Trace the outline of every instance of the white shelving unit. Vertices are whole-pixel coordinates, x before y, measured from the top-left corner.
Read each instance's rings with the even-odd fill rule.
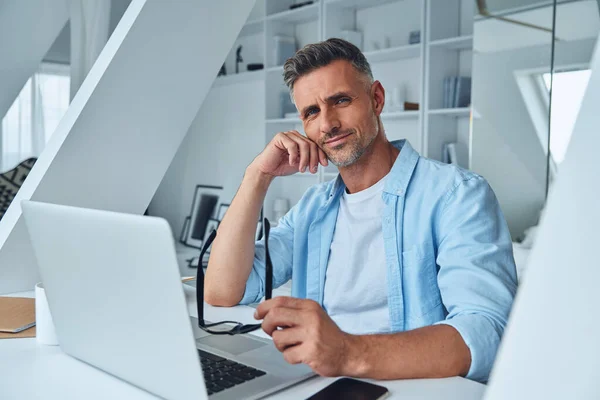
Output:
[[[440,160],[443,143],[456,141],[468,147],[471,108],[442,109],[443,81],[446,76],[471,76],[474,4],[473,0],[317,0],[312,4],[293,9],[288,7],[304,0],[258,0],[235,45],[244,44],[244,60],[251,58],[247,49],[254,49],[256,54],[250,62],[263,62],[265,69],[261,71],[245,72],[233,76],[219,77],[214,85],[221,85],[256,80],[265,80],[265,146],[277,132],[291,130],[303,131],[301,120],[296,117],[286,119],[280,105],[283,96],[288,96],[288,91],[283,82],[283,67],[275,63],[272,55],[274,35],[294,36],[297,48],[332,37],[338,37],[346,30],[361,31],[363,39],[362,50],[371,65],[375,78],[381,81],[387,93],[386,104],[390,103],[395,91],[405,91],[405,101],[420,103],[419,111],[400,111],[386,106],[381,116],[390,140],[405,138],[424,156]],[[276,179],[270,189],[265,202],[266,215],[272,219],[272,204],[275,197],[286,197],[294,205],[309,186],[333,179],[337,176],[337,169],[331,165],[326,168],[320,168],[317,174],[304,173]],[[420,31],[420,44],[409,44],[410,31]]]

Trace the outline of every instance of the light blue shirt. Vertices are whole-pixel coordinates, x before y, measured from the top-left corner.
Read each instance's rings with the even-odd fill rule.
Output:
[[[471,352],[471,364],[467,378],[487,382],[508,317],[517,287],[517,279],[510,234],[494,193],[483,178],[469,171],[421,157],[406,140],[392,142],[401,151],[386,180],[382,198],[385,204],[382,223],[387,273],[389,315],[391,332],[400,332],[435,324],[451,324],[460,334]],[[341,196],[346,187],[339,175],[336,180],[311,187],[300,200],[270,233],[269,245],[273,266],[273,286],[277,287],[292,279],[292,297],[312,299],[322,305],[327,264]],[[264,241],[256,242],[255,260],[240,304],[257,303],[264,295],[265,263]]]

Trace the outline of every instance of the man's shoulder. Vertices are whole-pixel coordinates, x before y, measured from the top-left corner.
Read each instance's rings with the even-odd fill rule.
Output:
[[[437,191],[441,197],[449,197],[460,186],[466,184],[474,186],[487,186],[487,182],[483,177],[472,171],[465,169],[454,164],[449,164],[419,156],[419,159],[415,168],[414,174],[411,180],[411,186],[413,190],[418,192],[427,191]]]

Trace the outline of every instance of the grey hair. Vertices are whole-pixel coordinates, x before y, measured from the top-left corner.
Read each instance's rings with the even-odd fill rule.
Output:
[[[294,85],[297,79],[317,69],[328,65],[334,61],[339,60],[345,60],[351,63],[356,70],[368,78],[369,83],[373,83],[373,77],[371,68],[366,58],[359,48],[345,40],[337,38],[331,38],[322,42],[306,45],[285,62],[283,75],[285,83],[289,89],[292,100],[294,102],[293,93]]]

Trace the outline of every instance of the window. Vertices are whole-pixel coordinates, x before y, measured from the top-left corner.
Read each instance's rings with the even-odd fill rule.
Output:
[[[0,172],[7,171],[29,157],[38,157],[53,133],[68,107],[70,99],[70,87],[69,66],[58,64],[43,63],[38,71],[28,80],[2,120],[0,150]]]
[[[550,149],[553,160],[558,165],[563,161],[572,133],[574,126],[591,73],[592,72],[588,69],[555,72],[552,84],[553,88],[552,99],[551,118],[550,141]],[[550,85],[550,73],[544,73],[543,78],[546,89],[549,91]]]

